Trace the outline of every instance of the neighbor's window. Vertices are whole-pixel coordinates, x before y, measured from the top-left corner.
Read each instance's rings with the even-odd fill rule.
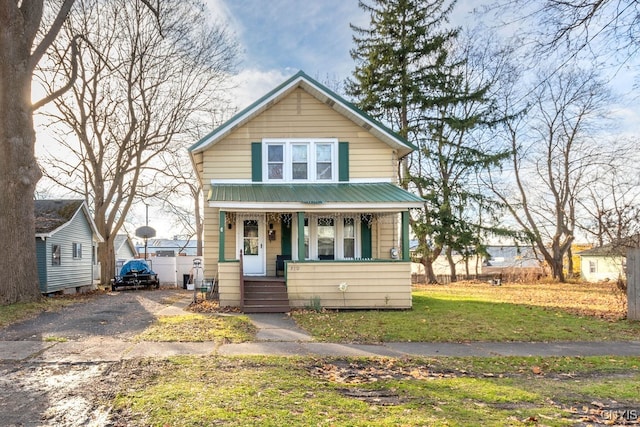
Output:
[[[60,245],[52,245],[52,254],[51,265],[53,266],[57,266],[61,265],[61,249]]]
[[[319,181],[332,181],[336,180],[338,140],[331,138],[323,138],[319,139],[263,139],[263,158],[267,159],[263,167],[264,173],[263,178],[267,181],[299,182],[304,181],[310,182]]]
[[[589,272],[592,273],[596,273],[597,267],[596,261],[589,261]]]
[[[74,243],[72,244],[73,252],[73,258],[76,259],[81,259],[82,257],[82,244],[80,243]]]

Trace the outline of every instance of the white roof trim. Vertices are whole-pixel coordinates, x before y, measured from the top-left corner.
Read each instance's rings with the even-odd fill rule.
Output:
[[[49,238],[68,226],[76,217],[80,211],[83,211],[92,230],[93,234],[96,238],[97,242],[104,242],[104,239],[98,231],[97,227],[85,202],[83,201],[70,220],[66,222],[57,228],[47,233],[36,233],[34,237],[44,239]]]

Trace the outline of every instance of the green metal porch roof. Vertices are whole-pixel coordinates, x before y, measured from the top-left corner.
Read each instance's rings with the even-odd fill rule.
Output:
[[[238,204],[243,205],[268,204],[282,204],[291,207],[296,204],[307,206],[311,208],[326,205],[350,207],[354,205],[374,208],[378,206],[386,208],[394,207],[403,208],[420,207],[424,203],[421,198],[409,192],[390,183],[360,183],[302,184],[263,184],[213,184],[209,194],[208,201],[214,206]]]

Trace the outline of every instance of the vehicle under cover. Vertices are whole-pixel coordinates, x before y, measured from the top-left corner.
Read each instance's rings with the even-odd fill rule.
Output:
[[[111,287],[114,291],[119,287],[152,287],[159,288],[160,283],[157,275],[150,267],[146,260],[134,259],[126,262],[122,267],[119,274],[112,280]]]

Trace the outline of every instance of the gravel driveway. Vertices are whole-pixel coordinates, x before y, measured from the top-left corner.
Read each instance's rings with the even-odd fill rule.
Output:
[[[110,408],[103,405],[116,389],[119,382],[131,371],[128,367],[138,362],[133,361],[115,362],[95,362],[87,361],[71,363],[39,362],[31,360],[0,361],[0,426],[114,426],[118,423],[111,420]],[[111,337],[126,341],[141,332],[155,320],[154,313],[190,295],[186,291],[174,289],[146,290],[141,289],[106,293],[92,296],[87,300],[68,306],[57,312],[45,312],[35,318],[0,329],[0,341],[42,341],[61,340],[83,342],[102,337]]]

